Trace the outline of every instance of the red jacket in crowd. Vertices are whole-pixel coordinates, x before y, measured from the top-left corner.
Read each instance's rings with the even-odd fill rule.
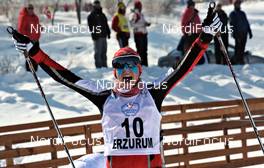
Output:
[[[198,10],[194,8],[188,7],[190,8],[186,8],[182,16],[181,23],[182,32],[185,34],[187,34],[200,33],[202,29],[201,30],[202,25],[201,27],[201,21],[198,14]],[[191,27],[190,25],[191,22]]]
[[[30,39],[34,41],[38,41],[40,37],[40,34],[41,26],[39,22],[39,19],[37,15],[33,13],[32,15],[29,14],[26,8],[22,8],[19,14],[18,21],[18,26],[17,28],[19,33],[24,34],[22,35],[27,35]],[[37,29],[38,27],[38,31],[36,31]]]

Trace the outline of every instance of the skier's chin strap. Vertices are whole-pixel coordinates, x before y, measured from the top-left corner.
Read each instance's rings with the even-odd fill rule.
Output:
[[[121,96],[125,97],[129,97],[137,95],[140,91],[140,88],[143,88],[138,86],[142,84],[140,81],[142,80],[140,78],[131,89],[117,88],[118,87],[114,88],[114,92]]]

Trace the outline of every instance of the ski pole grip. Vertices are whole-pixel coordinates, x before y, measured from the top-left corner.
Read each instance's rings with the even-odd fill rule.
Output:
[[[18,37],[18,33],[16,29],[15,30],[12,26],[8,26],[7,28],[7,32],[11,35],[14,37],[12,38],[19,39],[15,37]]]
[[[212,15],[213,15],[216,4],[214,1],[211,1],[209,4],[208,12],[208,16],[212,17]]]

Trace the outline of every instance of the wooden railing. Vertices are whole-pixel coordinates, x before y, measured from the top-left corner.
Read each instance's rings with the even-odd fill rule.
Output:
[[[253,165],[264,164],[264,158],[250,124],[244,111],[242,106],[241,101],[236,100],[232,101],[227,101],[189,104],[165,106],[162,109],[162,125],[163,145],[166,167],[193,168],[210,168],[239,167]],[[4,165],[3,167],[13,168],[22,167],[37,167],[41,168],[48,167],[56,167],[68,164],[68,160],[63,151],[63,147],[60,143],[51,121],[44,121],[35,123],[15,125],[0,127],[0,159]],[[67,143],[74,160],[88,153],[99,152],[103,152],[103,146],[102,129],[100,123],[100,115],[87,116],[58,120],[59,125]],[[260,136],[264,137],[264,98],[248,99],[249,106],[260,132]],[[19,162],[23,159],[23,163]]]

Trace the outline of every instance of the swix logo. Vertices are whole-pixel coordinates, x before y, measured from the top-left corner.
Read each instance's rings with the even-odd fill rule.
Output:
[[[137,103],[126,103],[128,104],[124,104],[121,108],[122,112],[127,116],[135,116],[136,114],[139,110],[139,104]]]

